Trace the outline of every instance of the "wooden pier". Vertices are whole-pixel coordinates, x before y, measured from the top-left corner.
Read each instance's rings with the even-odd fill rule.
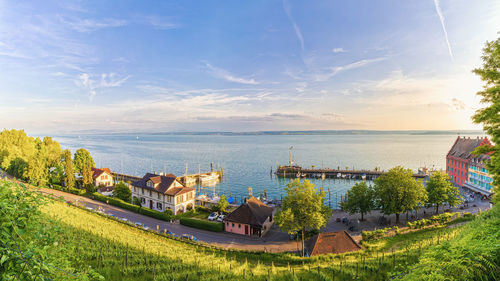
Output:
[[[297,178],[322,178],[345,179],[363,179],[372,180],[387,172],[378,170],[359,170],[337,169],[312,169],[303,168],[299,166],[294,165],[292,166],[279,166],[275,173],[278,177]],[[423,179],[427,176],[422,173],[415,173],[413,177]]]

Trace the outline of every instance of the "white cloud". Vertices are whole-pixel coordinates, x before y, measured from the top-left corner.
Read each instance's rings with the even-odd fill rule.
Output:
[[[207,62],[205,62],[205,65],[210,69],[213,76],[219,78],[232,82],[244,84],[255,85],[260,84],[260,83],[253,79],[249,79],[241,77],[238,77],[234,75],[223,69],[219,68],[213,66]]]
[[[337,53],[343,53],[347,51],[345,50],[344,49],[340,47],[341,48],[336,48],[332,49],[332,52]]]
[[[89,92],[89,99],[91,102],[96,95],[98,89],[112,87],[117,87],[121,86],[124,82],[130,78],[131,75],[120,78],[114,73],[104,73],[100,75],[100,79],[94,79],[97,75],[87,73],[83,73],[78,76],[78,80],[76,82],[77,85],[88,90]]]
[[[283,6],[284,10],[290,21],[293,27],[297,37],[301,45],[301,49],[304,50],[304,41],[302,33],[299,27],[296,23],[294,19],[291,14],[291,9],[288,0],[283,0]]]
[[[448,34],[445,25],[445,20],[443,15],[439,4],[439,0],[434,0],[435,8],[440,20],[445,37],[445,38],[447,45],[449,54],[451,59],[453,60],[454,56],[453,55],[450,43],[448,38]]]
[[[114,27],[121,27],[126,25],[127,21],[119,19],[108,18],[108,19],[97,20],[93,19],[77,19],[73,20],[61,19],[63,23],[68,25],[72,29],[81,32],[92,32],[100,29]]]
[[[167,18],[163,18],[155,15],[146,16],[144,22],[158,29],[164,30],[175,29],[180,27],[181,25],[177,23],[172,22],[171,20]]]
[[[325,81],[331,78],[341,72],[345,71],[359,68],[378,62],[382,61],[386,59],[385,57],[381,57],[379,58],[369,59],[365,59],[351,63],[346,65],[331,67],[326,71],[322,73],[316,74],[314,74],[315,80],[316,81],[320,82],[321,81]]]

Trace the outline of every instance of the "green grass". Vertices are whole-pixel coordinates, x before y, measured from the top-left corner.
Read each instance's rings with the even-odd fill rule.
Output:
[[[415,267],[426,254],[427,250],[436,248],[459,235],[464,227],[429,229],[363,243],[365,250],[352,253],[303,258],[287,253],[272,253],[226,250],[205,244],[189,243],[172,239],[122,223],[110,218],[52,199],[42,199],[46,202],[41,205],[27,198],[32,197],[26,189],[0,181],[1,190],[11,194],[0,198],[0,206],[9,213],[9,217],[16,220],[17,229],[22,231],[13,232],[2,223],[0,233],[10,231],[20,244],[22,252],[28,252],[41,261],[49,265],[41,272],[48,278],[55,280],[107,280],[305,280],[331,280],[334,274],[336,280],[386,280],[397,274],[404,274]],[[3,262],[0,266],[0,275],[4,272],[22,272],[24,264],[18,252],[6,249],[0,245],[0,261],[5,255],[12,263],[8,269]],[[18,209],[20,205],[27,206],[26,212]],[[31,275],[21,280],[36,280]],[[40,263],[31,260],[31,265],[35,266]],[[17,196],[21,191],[25,195]],[[18,219],[26,217],[26,221]]]

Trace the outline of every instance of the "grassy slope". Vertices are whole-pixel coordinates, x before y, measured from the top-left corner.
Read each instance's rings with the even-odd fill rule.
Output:
[[[76,275],[81,279],[99,280],[97,273],[110,280],[187,280],[229,280],[331,280],[333,272],[336,280],[351,280],[357,275],[359,280],[387,280],[392,275],[405,272],[419,262],[420,255],[439,240],[441,243],[448,238],[452,239],[459,229],[432,229],[369,242],[365,244],[366,250],[344,255],[330,255],[303,259],[289,254],[251,253],[235,251],[226,251],[200,245],[195,245],[173,240],[129,226],[105,217],[53,200],[45,200],[48,202],[40,208],[42,217],[36,220],[41,231],[26,232],[23,236],[24,241],[34,241],[38,247],[44,247],[48,251],[42,258],[49,263]],[[50,267],[52,280],[76,279]],[[36,240],[41,234],[51,238],[45,242]],[[0,181],[0,188],[6,186]]]

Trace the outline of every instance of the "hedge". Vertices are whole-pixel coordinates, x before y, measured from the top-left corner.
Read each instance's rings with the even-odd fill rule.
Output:
[[[166,221],[171,221],[171,216],[166,213],[164,213],[154,210],[147,208],[140,208],[139,206],[128,203],[118,198],[108,197],[96,192],[92,194],[94,199],[99,201],[108,203],[111,205],[119,207],[133,212],[141,214],[158,219]]]
[[[81,195],[85,193],[85,190],[83,190],[75,188],[69,187],[70,188],[63,187],[59,185],[55,184],[52,184],[49,188],[57,190],[66,192],[77,195]]]
[[[191,218],[181,218],[180,220],[180,224],[191,227],[207,230],[217,232],[222,232],[224,229],[224,225],[223,223],[213,222],[202,220]]]

